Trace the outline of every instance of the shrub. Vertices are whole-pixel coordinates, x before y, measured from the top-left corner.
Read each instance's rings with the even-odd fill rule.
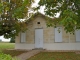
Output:
[[[13,58],[9,55],[1,53],[0,54],[0,60],[19,60],[17,58]]]
[[[10,43],[15,43],[15,37],[11,37]]]

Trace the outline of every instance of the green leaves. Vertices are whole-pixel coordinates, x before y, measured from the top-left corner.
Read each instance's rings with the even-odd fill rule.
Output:
[[[1,2],[0,5],[0,15],[2,12],[2,8],[3,10],[2,4]]]
[[[73,11],[69,10],[65,10],[63,13],[62,22],[61,20],[62,25],[66,28],[63,28],[67,31],[65,32],[69,32],[74,33],[76,28],[75,28],[77,24],[78,17]]]
[[[28,13],[28,11],[31,7],[31,4],[35,1],[33,0],[10,0],[10,2],[8,0],[0,2],[0,37],[2,35],[6,38],[16,37],[14,36],[18,35],[19,32],[26,30],[27,27],[25,21],[21,21],[20,19],[22,19],[26,17]]]
[[[49,25],[54,26],[58,24],[61,25],[65,27],[64,30],[65,28],[66,32],[74,33],[76,29],[80,29],[80,0],[40,0],[39,4],[39,8],[41,6],[45,6],[45,11],[44,9],[45,14],[54,18],[54,16],[57,15],[55,14],[60,12],[60,15],[57,20],[56,18],[54,21],[50,20],[48,24],[47,25],[51,26]],[[51,22],[50,23],[50,21],[51,21]]]
[[[10,55],[4,54],[0,52],[0,60],[19,60],[16,58],[12,58]]]

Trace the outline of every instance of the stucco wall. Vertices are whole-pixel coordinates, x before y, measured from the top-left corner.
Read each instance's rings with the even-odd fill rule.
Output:
[[[16,35],[15,42],[16,43],[20,43],[20,32],[17,37]]]
[[[35,29],[42,28],[44,31],[44,29],[46,26],[45,22],[46,24],[46,22],[43,18],[39,17],[38,17],[33,20],[28,24],[28,29],[26,33],[27,33],[27,39],[26,43],[34,43],[35,41]],[[37,22],[40,22],[40,24],[37,24]]]

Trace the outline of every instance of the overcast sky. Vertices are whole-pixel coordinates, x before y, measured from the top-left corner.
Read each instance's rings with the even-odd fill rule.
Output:
[[[38,6],[38,2],[41,0],[35,0],[35,3],[31,6],[33,7],[37,7]],[[40,11],[43,15],[44,14],[44,10],[45,6],[44,6],[40,8],[39,13]]]

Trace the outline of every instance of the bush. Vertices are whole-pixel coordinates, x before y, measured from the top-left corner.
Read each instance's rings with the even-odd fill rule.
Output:
[[[10,43],[15,43],[15,37],[11,37]]]
[[[0,54],[0,60],[19,60],[17,58],[13,58],[9,55],[1,53]]]

